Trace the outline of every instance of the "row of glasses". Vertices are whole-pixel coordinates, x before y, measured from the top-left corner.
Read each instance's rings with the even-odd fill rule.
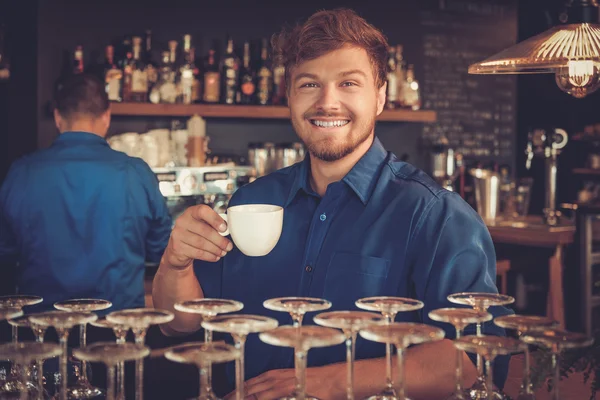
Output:
[[[114,334],[116,339],[115,344],[122,344],[126,343],[126,339],[129,328],[123,325],[110,322],[104,318],[91,322],[91,325],[98,328],[111,329]],[[125,398],[125,377],[124,362],[118,362],[116,365],[116,398],[120,400]]]

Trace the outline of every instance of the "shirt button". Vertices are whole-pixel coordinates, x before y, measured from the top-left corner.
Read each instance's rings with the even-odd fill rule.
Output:
[[[321,221],[325,221],[326,219],[326,214],[324,213],[320,215],[320,219]]]
[[[308,273],[312,272],[313,269],[312,266],[308,265],[305,267],[305,271]]]

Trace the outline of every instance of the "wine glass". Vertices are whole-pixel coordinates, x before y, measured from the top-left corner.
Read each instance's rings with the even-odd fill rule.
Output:
[[[13,342],[0,345],[0,353],[7,359],[12,361],[17,364],[21,365],[21,379],[17,388],[20,395],[20,399],[28,399],[29,392],[27,388],[28,387],[29,365],[34,361],[51,358],[60,355],[62,351],[59,344],[34,342]],[[37,395],[37,399],[43,399],[44,388],[42,382],[38,380]],[[37,372],[41,375],[41,370]]]
[[[386,323],[384,317],[374,313],[363,311],[334,311],[317,314],[313,319],[316,324],[331,328],[341,329],[345,336],[347,365],[347,382],[346,391],[348,400],[354,400],[354,368],[355,348],[356,338],[359,331],[364,328],[376,324],[382,324]]]
[[[44,335],[47,328],[33,324],[29,320],[29,316],[20,316],[22,317],[13,318],[8,320],[9,324],[18,328],[31,328],[35,336],[35,341],[38,343],[44,343]],[[37,388],[34,383],[28,380],[27,385],[28,391],[35,390],[38,388],[43,388],[43,359],[37,359],[35,366],[35,371],[37,378]],[[19,385],[20,380],[19,373],[15,373],[13,378],[5,382],[3,388],[12,392],[13,390],[10,386],[17,387],[14,385]]]
[[[242,400],[244,397],[244,389],[245,373],[244,369],[245,363],[244,355],[246,338],[251,333],[259,333],[273,329],[278,326],[278,321],[274,319],[258,315],[240,314],[224,315],[215,317],[209,321],[203,321],[201,324],[204,329],[209,329],[213,331],[230,333],[235,343],[235,348],[239,350],[239,357],[236,361],[236,400]]]
[[[131,328],[134,334],[136,344],[145,345],[145,338],[148,328],[152,325],[168,323],[173,320],[174,314],[168,311],[150,308],[140,308],[136,309],[129,309],[112,312],[105,316],[109,322],[126,326]],[[143,400],[143,367],[144,369],[143,357],[136,358],[136,400]]]
[[[117,397],[115,397],[115,366],[131,360],[139,361],[145,357],[150,353],[150,349],[144,345],[136,343],[126,343],[98,342],[89,346],[77,349],[73,349],[73,355],[80,360],[90,362],[101,362],[105,364],[107,368],[107,381],[106,400],[112,400],[124,398],[125,394],[124,392],[117,391]]]
[[[431,311],[428,315],[433,321],[449,323],[454,326],[456,333],[456,339],[460,338],[464,330],[469,324],[486,322],[492,320],[492,315],[488,312],[465,308],[442,308]],[[454,394],[446,400],[467,400],[462,387],[463,361],[462,351],[457,348],[457,363],[455,373],[456,373],[455,390]]]
[[[523,333],[521,339],[526,343],[540,345],[548,348],[552,353],[552,365],[554,370],[553,395],[553,400],[559,400],[559,387],[560,375],[559,356],[562,351],[566,349],[580,348],[589,346],[593,343],[593,339],[583,334],[556,329],[548,329],[544,330],[531,330]]]
[[[199,382],[200,393],[197,400],[218,400],[212,390],[212,381],[208,372],[214,363],[222,363],[237,360],[240,354],[239,350],[232,346],[224,343],[216,342],[206,342],[202,343],[189,343],[177,346],[172,348],[165,353],[165,357],[170,360],[176,362],[194,364],[199,368],[200,384]]]
[[[516,330],[518,338],[521,338],[524,333],[534,330],[547,329],[558,326],[558,322],[546,317],[538,316],[518,315],[514,314],[497,317],[494,321],[496,325],[502,328]],[[535,400],[535,395],[531,386],[530,377],[530,359],[529,346],[525,346],[525,359],[523,375],[523,379],[518,396],[516,400]]]
[[[92,312],[108,309],[112,306],[112,302],[102,299],[73,299],[69,300],[57,302],[53,306],[58,310],[67,311]],[[69,392],[69,398],[74,399],[90,399],[102,395],[102,390],[91,385],[88,379],[87,372],[87,364],[85,360],[82,360],[81,367],[81,372],[78,374],[77,381],[74,386],[68,388]],[[87,346],[87,323],[80,325],[80,348]]]
[[[311,348],[318,347],[326,347],[344,343],[345,337],[343,333],[336,329],[318,326],[312,326],[282,326],[267,332],[260,333],[259,336],[262,341],[270,345],[286,347],[293,347],[295,354],[295,372],[296,380],[295,389],[293,393],[278,400],[319,400],[316,398],[306,396],[306,382],[305,378],[308,352]]]
[[[9,295],[7,296],[0,296],[0,308],[16,308],[21,309],[26,306],[35,305],[40,303],[44,300],[42,297],[30,295]],[[18,342],[18,327],[13,325],[12,328],[12,342]]]
[[[369,311],[377,311],[382,313],[388,323],[393,323],[398,312],[406,312],[418,310],[424,307],[424,303],[418,300],[400,297],[378,296],[359,299],[355,303],[357,307]],[[381,400],[395,398],[396,394],[394,390],[392,376],[392,362],[391,357],[392,351],[391,344],[386,344],[386,386],[381,392],[376,395],[369,397],[368,400]]]
[[[404,352],[408,346],[441,340],[444,338],[445,334],[443,330],[439,328],[419,323],[394,322],[389,324],[373,326],[368,327],[360,331],[360,335],[365,339],[381,343],[391,343],[396,346],[397,358],[397,366],[398,370],[396,384],[396,399],[401,400],[407,400],[404,384]]]
[[[326,310],[330,308],[332,304],[327,300],[318,298],[304,297],[282,297],[278,298],[274,298],[264,301],[263,306],[270,310],[284,312],[288,312],[293,320],[293,326],[297,327],[301,326],[304,316],[308,312],[313,312]]]
[[[45,327],[54,327],[58,334],[60,343],[62,350],[62,354],[59,359],[61,381],[60,400],[67,400],[67,359],[68,355],[67,350],[67,343],[70,329],[74,326],[88,323],[94,321],[98,318],[96,314],[85,312],[57,311],[51,311],[29,316],[30,323]]]
[[[514,303],[513,297],[496,293],[466,292],[450,294],[447,298],[451,303],[469,306],[478,311],[487,311],[490,306],[502,306]],[[483,362],[481,357],[478,353],[477,358],[477,367],[478,377],[472,386],[468,389],[469,395],[472,399],[478,399],[487,397],[487,390],[486,381],[483,369]],[[482,335],[482,323],[476,324],[477,335]],[[497,399],[503,399],[502,394],[494,389],[491,389],[495,391]]]
[[[129,328],[123,325],[112,323],[103,318],[90,323],[93,326],[101,328],[112,329],[115,335],[117,344],[121,344],[126,343],[126,338]],[[116,366],[116,379],[117,391],[120,393],[125,394],[124,362],[119,362]]]
[[[2,320],[20,317],[24,314],[21,308],[11,307],[0,307],[0,321]]]
[[[500,394],[501,398],[505,398],[502,394],[493,390],[493,373],[492,364],[497,355],[507,355],[524,351],[526,347],[525,343],[513,338],[487,335],[466,335],[454,341],[454,346],[460,350],[480,355],[484,359],[486,372],[486,388],[489,388],[486,393],[486,397],[475,397],[478,399],[483,399],[494,400]]]

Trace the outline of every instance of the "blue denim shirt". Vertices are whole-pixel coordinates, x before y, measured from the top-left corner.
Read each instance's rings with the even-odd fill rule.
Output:
[[[206,297],[219,297],[238,300],[244,303],[243,313],[265,315],[278,319],[280,324],[292,324],[289,314],[270,311],[261,306],[265,299],[283,296],[307,296],[324,298],[332,302],[332,310],[356,310],[355,300],[371,296],[397,296],[414,298],[425,302],[422,310],[397,315],[396,321],[422,322],[444,328],[447,338],[455,338],[455,331],[451,325],[435,322],[428,318],[429,311],[444,307],[457,307],[446,300],[449,294],[468,291],[497,293],[495,282],[495,251],[488,229],[479,216],[458,194],[443,189],[426,174],[408,163],[400,161],[375,138],[373,145],[342,180],[329,185],[323,198],[316,194],[309,185],[310,165],[308,156],[304,161],[261,178],[239,189],[231,200],[230,205],[257,203],[277,204],[284,207],[283,229],[279,242],[269,255],[261,257],[247,257],[235,248],[218,263],[195,262],[195,273]],[[249,336],[246,346],[246,380],[271,369],[294,368],[292,350],[263,344],[254,333]],[[317,366],[346,360],[344,344],[333,347],[309,350],[308,366]],[[384,357],[385,346],[359,338],[356,347],[356,359]],[[507,374],[508,356],[496,360],[496,383],[502,386]],[[501,335],[505,332],[490,322],[484,325],[484,333]],[[507,308],[494,307],[489,310],[495,316],[511,313]],[[312,324],[313,315],[308,314],[303,323]],[[229,380],[233,382],[233,367],[228,370]],[[474,325],[467,331],[475,333]]]
[[[104,138],[85,132],[65,132],[58,137],[50,147],[22,158],[14,163],[0,190],[0,263],[18,262],[17,277],[18,293],[40,295],[45,301],[39,306],[28,307],[27,312],[51,309],[54,302],[74,298],[90,297],[110,300],[114,306],[106,311],[144,306],[144,283],[145,261],[159,262],[169,239],[172,223],[165,201],[159,190],[156,177],[144,161],[111,149]]]

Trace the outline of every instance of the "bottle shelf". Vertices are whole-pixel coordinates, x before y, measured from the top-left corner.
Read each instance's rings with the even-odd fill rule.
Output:
[[[240,105],[206,104],[163,104],[141,103],[111,103],[111,113],[115,116],[141,116],[164,117],[178,117],[198,115],[207,118],[240,118],[263,119],[289,119],[289,107],[280,106]],[[438,119],[436,112],[431,110],[419,110],[417,111],[402,109],[387,110],[386,108],[376,120],[381,121],[412,122],[434,122]]]

